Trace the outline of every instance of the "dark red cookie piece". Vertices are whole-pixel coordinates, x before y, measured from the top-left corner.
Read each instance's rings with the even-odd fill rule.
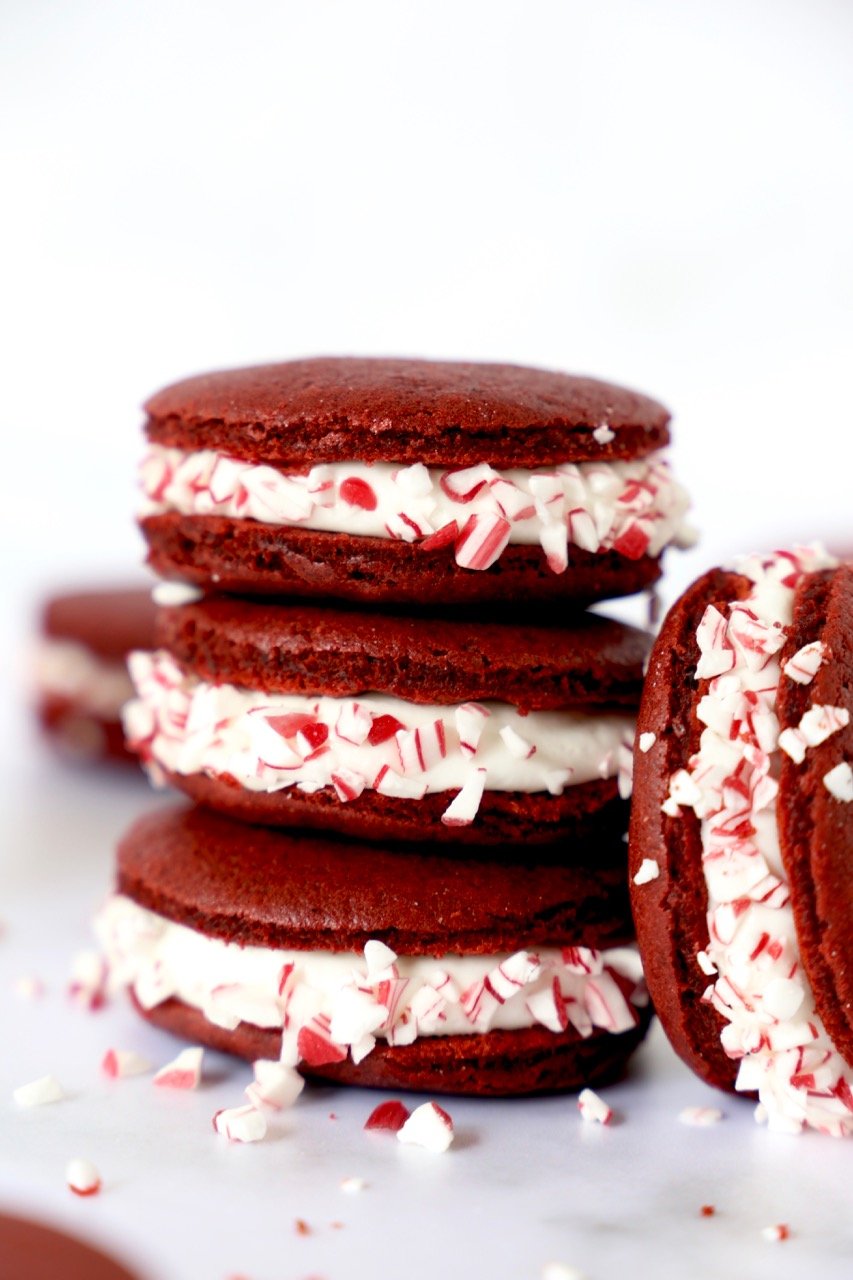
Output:
[[[44,605],[40,629],[47,641],[68,642],[80,646],[93,661],[103,665],[103,677],[99,692],[97,675],[85,690],[41,684],[38,675],[36,712],[43,728],[64,754],[78,760],[109,760],[136,764],[136,756],[127,750],[119,714],[119,703],[110,703],[106,690],[116,688],[116,674],[124,665],[127,653],[136,648],[150,648],[153,642],[155,610],[150,589],[121,588],[74,592],[55,597]],[[125,696],[131,695],[129,679]]]
[[[642,457],[668,443],[669,412],[644,395],[589,378],[512,365],[445,362],[400,359],[318,358],[206,374],[183,380],[155,394],[145,405],[149,440],[190,450],[213,449],[244,460],[298,471],[319,462],[355,459],[464,468],[483,461],[506,467],[535,468],[566,462]],[[592,432],[604,423],[614,431],[614,439],[603,445],[592,439]]]
[[[633,937],[623,873],[615,869],[590,871],[553,859],[532,865],[521,859],[499,863],[466,855],[448,857],[433,850],[415,853],[307,836],[285,835],[240,825],[200,809],[164,811],[139,819],[119,847],[117,890],[150,910],[209,935],[243,945],[321,951],[359,951],[370,938],[383,941],[400,955],[496,954],[527,946],[585,945],[603,948],[627,943]],[[539,1026],[521,1030],[420,1038],[411,1045],[391,1047],[381,1041],[358,1066],[349,1061],[312,1067],[301,1064],[306,1073],[341,1083],[494,1096],[566,1090],[618,1078],[647,1028],[650,1011],[637,1009],[637,1026],[616,1036],[598,1030],[583,1040],[571,1028],[558,1034]],[[233,1031],[210,1024],[198,1010],[174,998],[143,1012],[147,1019],[180,1035],[250,1059],[278,1057],[281,1033],[241,1022]]]
[[[131,1271],[119,1260],[53,1225],[0,1212],[0,1264],[3,1280],[105,1280],[139,1280],[137,1273]]]

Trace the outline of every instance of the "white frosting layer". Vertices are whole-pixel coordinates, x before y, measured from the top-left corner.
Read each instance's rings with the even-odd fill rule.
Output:
[[[690,502],[659,453],[637,461],[590,462],[532,471],[514,469],[498,472],[486,464],[455,471],[415,466],[349,461],[315,466],[305,474],[287,474],[270,467],[238,461],[209,450],[194,453],[152,444],[141,465],[141,484],[146,500],[142,516],[173,511],[186,515],[217,515],[309,529],[426,543],[454,544],[456,562],[465,568],[484,569],[496,561],[509,543],[541,545],[553,572],[566,570],[571,544],[591,552],[614,550],[630,559],[658,555],[666,545],[691,540],[683,521]]]
[[[111,896],[99,914],[95,925],[109,965],[112,986],[129,985],[143,1008],[150,1009],[173,996],[203,1013],[209,1021],[231,1030],[242,1022],[283,1031],[281,1057],[288,1063],[342,1060],[349,1052],[356,1063],[370,1051],[379,1037],[394,1045],[410,1044],[420,1036],[462,1035],[542,1025],[557,1033],[570,1026],[583,1038],[598,1029],[617,1034],[636,1025],[635,1008],[647,1003],[639,958],[634,946],[598,951],[583,947],[520,950],[512,954],[429,957],[399,957],[380,941],[368,941],[363,954],[275,950],[223,942],[150,912],[123,895]]]
[[[806,1126],[837,1136],[853,1135],[853,1071],[835,1049],[819,1017],[800,956],[788,883],[780,854],[776,810],[779,740],[776,700],[780,679],[802,679],[796,668],[780,673],[779,652],[785,641],[785,627],[791,623],[795,586],[801,574],[833,566],[836,562],[818,547],[764,557],[748,557],[734,567],[754,584],[747,599],[729,604],[726,617],[709,605],[697,634],[702,655],[695,676],[710,680],[697,712],[704,727],[698,752],[672,779],[664,811],[676,816],[680,806],[692,808],[701,821],[710,941],[697,960],[704,973],[718,973],[704,995],[726,1021],[721,1040],[727,1055],[740,1061],[737,1089],[758,1092],[772,1128],[798,1130]]]
[[[46,639],[39,642],[33,661],[33,679],[37,692],[43,696],[64,698],[74,703],[80,712],[91,714],[103,720],[118,721],[124,704],[133,696],[133,688],[126,665],[121,662],[111,662],[101,658],[83,645],[72,641]]]
[[[561,794],[565,786],[617,775],[620,744],[631,740],[634,720],[627,715],[545,711],[523,715],[510,705],[495,702],[449,706],[420,705],[383,694],[367,694],[356,699],[261,693],[228,685],[211,685],[183,672],[166,651],[132,653],[129,664],[138,696],[125,711],[125,727],[131,747],[160,767],[177,774],[228,774],[247,790],[270,792],[293,786],[308,792],[334,786],[342,803],[355,798],[365,789],[400,798],[420,798],[427,793],[468,789],[474,811],[464,801],[445,816],[449,823],[472,821],[482,790]]]

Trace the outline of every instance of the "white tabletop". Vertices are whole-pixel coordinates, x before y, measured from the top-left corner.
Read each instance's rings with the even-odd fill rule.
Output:
[[[4,814],[0,1006],[5,1048],[0,1058],[0,1206],[39,1214],[115,1249],[153,1280],[308,1280],[361,1280],[381,1274],[415,1280],[450,1277],[539,1280],[548,1261],[572,1265],[591,1280],[625,1274],[660,1278],[849,1276],[853,1245],[849,1144],[810,1134],[797,1138],[770,1133],[753,1122],[751,1103],[712,1093],[679,1064],[656,1027],[625,1083],[601,1091],[621,1119],[608,1128],[581,1122],[573,1097],[505,1101],[447,1100],[457,1137],[446,1155],[401,1146],[391,1134],[363,1132],[364,1120],[385,1093],[310,1086],[260,1143],[238,1147],[213,1133],[210,1119],[218,1108],[239,1104],[251,1074],[248,1065],[207,1053],[202,1086],[194,1093],[155,1089],[149,1076],[113,1081],[102,1076],[99,1063],[107,1048],[136,1049],[159,1066],[175,1055],[179,1042],[143,1023],[121,998],[95,1014],[78,1009],[65,994],[71,958],[91,944],[90,915],[110,881],[114,841],[140,810],[157,802],[141,779],[85,772],[56,763],[37,743],[29,743],[10,765]],[[58,1078],[69,1096],[50,1106],[20,1111],[11,1099],[14,1087],[50,1072]],[[103,1179],[102,1193],[84,1201],[65,1186],[65,1162],[78,1156],[93,1160]],[[721,1106],[726,1118],[711,1129],[688,1128],[677,1119],[682,1108],[693,1104]],[[24,1001],[15,992],[16,979],[32,976],[44,982],[44,996]],[[787,1242],[768,1243],[761,1229],[782,1222],[791,1228]],[[340,1184],[348,1177],[364,1179],[364,1190],[348,1194]],[[715,1205],[714,1217],[701,1217],[702,1205]]]

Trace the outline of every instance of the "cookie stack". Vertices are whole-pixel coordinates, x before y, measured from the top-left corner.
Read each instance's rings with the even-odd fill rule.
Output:
[[[147,1018],[186,1036],[253,1058],[279,1058],[310,1075],[385,1087],[503,1095],[575,1087],[618,1075],[649,1021],[627,896],[625,779],[647,645],[643,633],[584,611],[591,602],[643,590],[659,577],[661,551],[680,538],[687,499],[660,455],[668,440],[668,413],[648,398],[593,380],[511,366],[323,358],[209,375],[171,386],[148,402],[144,529],[152,566],[174,585],[174,603],[159,610],[157,648],[131,659],[137,697],[127,710],[127,734],[153,776],[185,791],[197,806],[146,817],[131,830],[119,849],[117,892],[101,913],[100,930],[113,970]]]

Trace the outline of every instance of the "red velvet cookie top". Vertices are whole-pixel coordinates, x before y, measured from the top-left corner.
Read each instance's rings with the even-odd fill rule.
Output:
[[[388,693],[418,703],[450,703],[493,698],[529,710],[574,708],[629,707],[639,705],[643,664],[649,641],[644,632],[595,615],[578,615],[561,628],[350,611],[289,603],[274,606],[232,599],[211,599],[159,611],[156,640],[186,668],[205,680],[271,692],[349,696],[366,692]]]
[[[131,829],[118,848],[118,891],[158,914],[224,940],[265,947],[339,951],[360,950],[371,937],[382,940],[401,955],[488,954],[517,950],[520,946],[583,945],[602,948],[623,943],[632,936],[623,869],[613,866],[594,872],[568,864],[567,859],[531,862],[529,849],[521,850],[517,861],[390,848],[306,835],[280,833],[235,822],[202,809],[172,809],[143,816]]]
[[[292,469],[304,469],[316,463],[350,459],[464,467],[485,461],[494,466],[531,468],[575,461],[639,458],[668,443],[669,414],[663,406],[641,394],[594,379],[511,365],[358,358],[317,358],[200,375],[169,386],[148,400],[146,432],[152,441],[189,450],[212,449],[240,459]],[[592,433],[604,425],[611,430],[600,443]]]
[[[45,635],[53,639],[73,641],[84,646],[103,658],[121,660],[132,649],[150,647],[153,642],[155,611],[150,589],[106,589],[75,592],[54,597],[44,605],[42,628]]]

